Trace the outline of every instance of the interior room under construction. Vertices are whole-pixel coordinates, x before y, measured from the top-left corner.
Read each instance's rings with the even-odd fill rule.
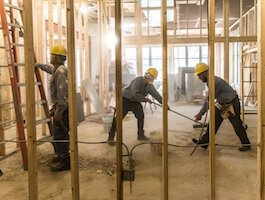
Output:
[[[265,200],[265,89],[265,36],[265,0],[0,0],[0,199],[7,200],[21,199],[40,200],[54,199],[95,200],[127,199],[134,200],[238,200]]]

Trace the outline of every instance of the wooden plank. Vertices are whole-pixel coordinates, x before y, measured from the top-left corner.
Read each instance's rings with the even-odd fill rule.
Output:
[[[48,11],[49,15],[48,15],[49,31],[49,46],[50,48],[53,47],[54,43],[53,37],[54,35],[53,17],[53,0],[48,0]]]
[[[224,36],[225,40],[224,45],[224,76],[223,76],[225,80],[229,82],[229,0],[223,0],[223,7],[224,25]]]
[[[89,78],[91,81],[91,67],[90,50],[90,45],[89,28],[89,19],[87,13],[85,13],[84,16],[84,39],[85,57],[85,78]],[[91,105],[89,100],[87,101],[86,102],[86,115],[89,115],[91,112]],[[88,6],[88,3],[86,2],[83,4],[86,6]]]
[[[34,62],[35,55],[34,57],[33,38],[33,28],[32,7],[32,0],[24,1],[24,10],[23,14],[24,24],[24,50],[25,64],[26,98],[26,109],[27,129],[28,151],[28,160],[31,162],[28,162],[28,174],[29,182],[28,180],[29,200],[38,200],[38,182],[37,159],[37,147],[35,142],[36,140],[36,125],[35,118],[36,120],[35,99],[34,72],[34,68],[35,60]]]
[[[258,43],[257,41],[258,47],[258,91],[258,121],[257,125],[258,139],[258,144],[260,144],[260,146],[257,150],[257,160],[258,158],[257,165],[257,181],[258,179],[257,187],[258,191],[257,192],[257,200],[264,200],[265,198],[265,159],[264,161],[265,153],[265,136],[264,138],[265,130],[265,91],[264,93],[265,81],[264,79],[265,75],[265,1],[263,0],[259,0],[258,3],[257,15],[258,19],[257,27],[258,39]]]
[[[5,143],[1,143],[3,144],[0,144],[0,156],[2,156],[6,155]],[[5,133],[4,128],[0,123],[0,140],[4,140],[5,138]],[[3,121],[2,116],[2,106],[0,106],[0,122],[1,122]],[[0,96],[0,103],[2,99],[1,98]],[[0,90],[1,92],[1,88]]]
[[[123,191],[122,170],[122,66],[121,68],[122,62],[122,43],[121,22],[121,0],[116,0],[115,3],[115,37],[117,41],[116,42],[115,52],[116,58],[116,79],[115,83],[116,91],[116,134],[117,132],[116,139],[117,143],[116,144],[116,153],[117,173],[117,178],[116,176],[117,184],[117,200],[123,200]]]
[[[136,28],[137,48],[137,75],[143,75],[142,62],[142,47],[141,42],[142,28],[141,19],[142,21],[141,8],[140,0],[138,0],[135,4],[135,8],[136,24]]]
[[[210,135],[210,146],[209,144],[210,149],[209,154],[210,154],[210,158],[209,162],[210,172],[209,176],[210,180],[210,198],[211,200],[215,200],[216,198],[216,187],[215,174],[216,176],[215,167],[215,106],[214,102],[215,98],[215,93],[214,72],[214,59],[215,37],[215,0],[209,0],[208,3],[208,10],[209,16],[208,20],[209,24],[209,31],[208,35],[209,39],[209,78],[209,98],[210,120],[210,129],[209,127]]]
[[[102,45],[102,1],[98,1],[97,4],[98,2],[98,36],[100,37],[98,41],[98,64],[100,84],[99,91],[99,95],[102,100],[103,98],[103,87],[104,83],[103,76],[104,70],[102,64],[102,53],[101,49]]]
[[[46,52],[43,47],[45,46],[46,42],[46,37],[45,39],[43,30],[45,29],[44,23],[43,6],[43,1],[39,0],[34,4],[36,4],[36,8],[32,11],[37,12],[37,19],[35,19],[35,25],[37,30],[35,31],[34,38],[39,38],[33,42],[38,44],[36,48],[34,48],[36,53],[37,61],[41,63],[45,63],[46,61],[47,60],[43,57]],[[42,81],[43,79],[43,84],[46,85],[47,83],[46,77],[47,77],[46,73],[45,73],[42,71],[40,72],[41,76]],[[47,135],[47,124],[42,124],[42,135]],[[39,106],[41,115],[41,118],[45,118],[46,116],[44,111],[42,108],[42,106]],[[37,91],[38,97],[40,96],[38,92]],[[34,13],[33,16],[35,16]],[[37,49],[37,53],[36,51]]]
[[[162,96],[163,102],[163,147],[162,162],[163,174],[162,178],[163,184],[163,198],[164,200],[168,200],[168,108],[167,104],[168,100],[168,86],[167,79],[168,81],[167,72],[167,22],[167,1],[162,1],[162,12],[161,16],[162,28],[162,41],[163,52],[162,54],[163,58],[162,63],[163,75],[162,73],[163,79],[163,98]]]
[[[197,43],[199,44],[208,42],[208,38],[206,37],[201,37],[203,38],[198,37],[190,38],[178,38],[168,37],[168,43],[173,44],[184,44]],[[232,36],[228,38],[229,43],[230,42],[255,42],[257,41],[257,37],[255,36],[244,36],[234,37]],[[144,37],[140,37],[139,39],[142,45],[147,45],[152,44],[152,45],[156,44],[160,44],[162,42],[162,38],[160,36],[158,37],[150,37],[146,38]],[[132,38],[134,37],[128,38],[128,37],[123,39],[123,44],[126,45],[133,45],[137,44],[137,38]],[[225,38],[223,37],[216,37],[215,40],[216,43],[221,43],[225,42]]]
[[[76,96],[76,82],[75,59],[75,28],[74,20],[75,16],[74,11],[74,1],[70,0],[67,0],[66,3],[67,37],[67,52],[68,74],[68,83],[69,109],[69,114],[70,136],[70,146],[71,168],[71,174],[72,196],[72,200],[80,200],[79,175],[78,151],[77,138],[77,112],[76,107],[77,103]]]
[[[85,37],[84,39],[85,57],[85,78],[87,78],[91,79],[91,67],[90,50],[90,45],[89,28],[89,23],[87,13],[86,13],[84,17],[84,29],[85,27],[84,33]],[[91,105],[89,99],[86,103],[86,113],[88,116],[91,112]],[[85,6],[89,6],[87,4],[89,3],[85,2]]]
[[[57,31],[58,37],[58,44],[63,45],[62,40],[62,0],[57,0],[57,7],[58,23],[58,27],[57,25],[58,29],[58,33]]]

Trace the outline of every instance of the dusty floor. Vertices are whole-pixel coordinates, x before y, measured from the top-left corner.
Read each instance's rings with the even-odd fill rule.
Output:
[[[169,146],[169,199],[175,200],[205,200],[209,199],[209,161],[209,151],[198,148],[192,157],[190,154],[193,148],[183,147],[173,147]],[[216,167],[217,174],[216,178],[217,194],[217,200],[252,200],[256,198],[256,154],[257,152],[255,147],[249,152],[239,152],[235,147],[229,147],[217,146],[216,151]],[[115,147],[111,147],[106,144],[89,145],[85,144],[79,144],[80,178],[80,192],[82,200],[107,200],[116,199]],[[151,149],[149,144],[138,146],[133,152],[133,159],[135,163],[136,178],[132,185],[132,193],[130,193],[130,182],[124,182],[124,199],[133,200],[157,200],[161,199],[162,189],[162,163],[161,156],[155,154]],[[49,171],[49,162],[53,153],[51,144],[48,143],[38,146],[38,160],[39,200],[60,200],[71,199],[71,187],[70,172],[68,171],[54,173]],[[0,199],[7,200],[21,200],[28,199],[28,182],[27,172],[22,169],[20,151],[4,160],[0,161],[0,166],[4,173],[4,176],[0,177]],[[191,145],[191,138],[199,136],[200,130],[192,128],[193,122],[180,117],[174,113],[169,113],[169,143],[183,145]],[[78,128],[78,137],[79,141],[105,141],[109,134],[102,132],[103,128],[102,124],[92,122],[94,117],[90,117],[80,124]],[[230,123],[226,120],[222,125],[216,137],[216,143],[229,144],[239,144],[239,140],[236,136]],[[124,122],[124,142],[130,149],[139,142],[136,139],[136,121],[133,115],[130,115]],[[151,132],[162,128],[161,108],[158,108],[153,115],[148,107],[145,109],[145,128],[147,135]],[[170,105],[172,109],[187,115],[193,117],[199,109],[199,106],[179,104],[177,105]],[[248,115],[247,119],[249,139],[256,144],[256,119],[254,115]]]

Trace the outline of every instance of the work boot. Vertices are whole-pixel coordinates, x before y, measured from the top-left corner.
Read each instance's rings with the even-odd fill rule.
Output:
[[[251,146],[241,146],[243,147],[239,147],[238,150],[242,152],[248,151],[251,150]]]
[[[70,169],[70,163],[68,162],[69,163],[59,162],[57,163],[56,163],[52,165],[50,170],[54,172],[57,171],[71,170]]]
[[[51,167],[51,171],[59,171],[70,170],[70,157],[69,155],[63,158],[59,156],[58,156],[60,161],[56,163],[54,163]]]
[[[115,144],[114,138],[113,138],[109,136],[107,142],[110,146],[114,146]]]
[[[146,137],[143,133],[142,135],[138,135],[138,138],[137,139],[141,141],[150,141],[150,138]]]
[[[205,143],[197,140],[198,139],[193,138],[192,141],[193,143],[198,144],[203,144]],[[208,147],[208,145],[200,145],[203,149],[207,149]]]
[[[60,158],[58,154],[55,154],[52,159],[51,162],[53,164],[60,162]]]

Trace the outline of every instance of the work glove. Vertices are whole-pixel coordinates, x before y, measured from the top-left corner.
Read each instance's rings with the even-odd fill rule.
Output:
[[[54,104],[51,109],[49,111],[50,117],[53,117],[55,113],[56,109],[56,106]]]
[[[37,63],[35,63],[35,67],[39,68],[44,64]]]
[[[60,106],[56,106],[56,109],[54,115],[54,119],[55,121],[59,121],[62,120],[63,116],[62,116],[65,109],[64,107]]]
[[[195,118],[196,123],[197,121],[201,120],[202,116],[200,113],[199,113],[194,116]]]
[[[154,102],[152,100],[147,98],[147,102],[151,104]]]

